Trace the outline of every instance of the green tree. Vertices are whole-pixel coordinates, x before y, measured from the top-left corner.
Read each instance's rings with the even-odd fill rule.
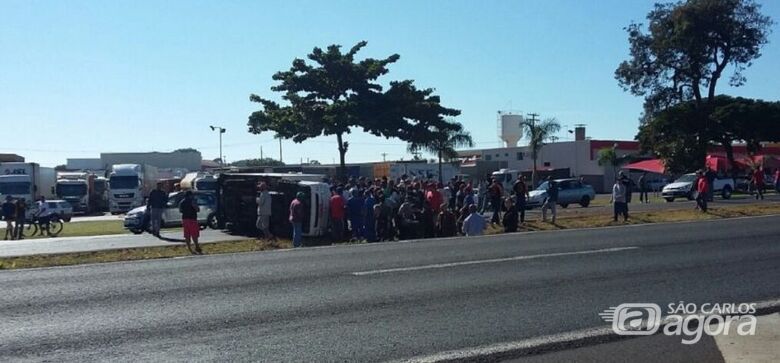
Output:
[[[608,165],[612,167],[613,173],[613,177],[617,178],[618,169],[622,166],[628,163],[633,159],[631,155],[618,155],[616,147],[606,148],[599,150],[597,157],[597,161],[600,166],[604,166]]]
[[[350,143],[343,138],[355,127],[377,136],[396,137],[407,140],[418,119],[428,117],[432,113],[448,116],[457,116],[461,111],[442,107],[437,96],[432,95],[433,89],[417,89],[412,81],[392,82],[386,92],[375,80],[388,72],[388,65],[397,61],[399,57],[396,53],[384,59],[367,58],[356,62],[355,55],[368,43],[361,41],[344,54],[339,45],[331,45],[325,50],[316,47],[308,57],[312,65],[301,59],[295,59],[290,70],[276,73],[272,78],[281,83],[271,89],[277,92],[284,92],[283,99],[289,103],[287,107],[253,94],[250,100],[261,104],[264,109],[251,114],[248,122],[249,132],[257,134],[272,130],[279,136],[299,143],[314,137],[335,135],[339,154],[340,174],[342,178],[346,175],[345,157]]]
[[[541,122],[537,123],[532,120],[525,119],[519,124],[524,128],[526,135],[529,140],[528,146],[531,150],[531,156],[533,161],[532,180],[532,185],[537,185],[537,165],[539,153],[548,140],[561,129],[560,123],[554,118],[549,118]]]
[[[270,167],[277,166],[283,166],[286,164],[276,159],[268,158],[264,158],[260,159],[249,159],[239,160],[231,163],[230,166],[241,167],[255,167],[266,166]]]
[[[180,148],[173,151],[175,153],[179,152],[184,153],[198,153],[200,152],[196,149],[192,148]]]
[[[760,13],[761,6],[750,0],[688,0],[675,3],[657,4],[647,17],[649,25],[646,33],[642,24],[632,23],[626,29],[629,35],[630,59],[622,62],[614,73],[621,87],[635,95],[645,97],[648,116],[667,107],[683,101],[694,100],[697,107],[704,101],[712,101],[716,95],[716,87],[728,65],[734,69],[729,81],[732,86],[741,86],[746,80],[741,72],[761,56],[760,49],[768,41],[767,36],[773,23],[770,18]]]
[[[717,85],[729,66],[734,70],[729,79],[729,84],[736,87],[744,84],[746,80],[742,72],[761,56],[760,50],[766,43],[773,21],[760,12],[761,7],[752,0],[688,0],[675,3],[657,4],[647,17],[648,23],[646,29],[642,24],[632,23],[627,28],[630,47],[630,58],[619,65],[614,75],[620,86],[631,93],[645,98],[642,122],[637,138],[672,165],[683,166],[691,163],[682,151],[689,150],[701,158],[697,164],[703,164],[707,146],[713,137],[690,137],[690,134],[680,135],[685,143],[663,139],[662,134],[676,132],[666,127],[667,121],[674,120],[688,123],[680,126],[680,130],[697,130],[696,136],[712,135],[718,127],[710,116],[714,106]],[[690,102],[693,107],[675,108],[662,116],[658,113],[684,102]],[[664,131],[655,132],[652,127],[646,127],[646,122],[664,126]],[[681,159],[677,162],[671,159],[672,155]],[[685,114],[687,118],[679,118],[680,113]],[[660,146],[656,141],[665,142]],[[657,116],[662,119],[653,121]]]
[[[448,125],[449,127],[442,129],[435,127],[431,130],[431,135],[426,135],[426,139],[417,139],[410,141],[408,148],[409,152],[414,153],[421,151],[425,151],[437,156],[438,164],[438,168],[439,182],[443,184],[442,162],[457,159],[458,155],[456,149],[460,147],[473,147],[474,143],[469,133],[463,129],[462,124],[453,122]]]

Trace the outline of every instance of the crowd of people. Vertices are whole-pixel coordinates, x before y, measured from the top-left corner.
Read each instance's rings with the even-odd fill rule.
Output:
[[[525,204],[528,194],[525,180],[521,175],[513,187],[513,191],[506,193],[498,180],[486,178],[477,184],[459,177],[454,177],[446,184],[404,176],[398,179],[378,178],[373,180],[364,178],[351,178],[345,183],[331,183],[331,196],[329,201],[330,237],[333,242],[360,241],[373,242],[425,238],[482,235],[486,231],[488,224],[501,228],[507,232],[515,232],[525,219]],[[271,212],[267,185],[261,182],[258,186],[257,205],[257,228],[261,235],[269,239],[275,239],[268,225]],[[295,247],[301,246],[302,196],[297,196],[290,205],[289,220],[293,226],[293,243]],[[482,214],[486,211],[492,211],[492,219],[488,222]]]

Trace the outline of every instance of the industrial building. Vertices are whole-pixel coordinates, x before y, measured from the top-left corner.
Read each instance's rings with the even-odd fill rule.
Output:
[[[562,141],[546,143],[540,151],[537,160],[537,170],[549,171],[556,170],[560,176],[561,171],[573,177],[582,177],[598,192],[609,191],[613,183],[614,169],[610,166],[601,166],[598,162],[598,154],[600,150],[607,148],[615,148],[617,155],[637,155],[640,150],[639,143],[635,141],[619,140],[595,140],[586,136],[586,129],[584,125],[578,125],[571,131],[574,135],[574,141]],[[524,116],[507,113],[499,113],[500,136],[506,147],[499,148],[464,150],[457,152],[465,164],[482,161],[498,162],[508,169],[529,172],[533,170],[532,150],[527,146],[516,146],[524,134],[520,124]]]

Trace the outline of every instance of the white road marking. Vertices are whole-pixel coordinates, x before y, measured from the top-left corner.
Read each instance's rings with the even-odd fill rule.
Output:
[[[465,261],[415,266],[396,268],[374,270],[354,272],[351,275],[360,276],[398,272],[416,271],[421,270],[446,268],[460,266],[494,263],[513,261],[527,260],[551,257],[605,253],[639,249],[639,247],[633,246],[628,247],[620,247],[592,250],[543,254],[533,255],[518,256],[503,258]]]
[[[509,342],[499,343],[485,346],[468,348],[446,351],[424,356],[419,356],[407,359],[397,360],[393,362],[418,363],[435,363],[439,362],[476,360],[480,357],[512,352],[552,345],[563,345],[585,339],[604,337],[615,334],[611,325],[603,327],[593,328],[572,331]],[[758,325],[757,332],[767,328],[770,339],[777,334],[778,328],[776,324],[780,324],[780,318],[776,322],[777,312],[759,321],[763,321],[767,324],[775,324],[775,326],[769,327]],[[780,299],[755,302],[757,309],[771,309],[780,307]],[[775,344],[776,340],[765,340],[761,346],[763,350],[776,350]],[[729,354],[722,354],[728,363],[745,361],[745,355],[739,356],[744,360],[734,360]],[[773,354],[770,362],[777,362],[777,353]],[[765,354],[755,355],[755,358],[766,358]],[[717,344],[723,353],[723,349]],[[716,335],[716,343],[718,338]]]

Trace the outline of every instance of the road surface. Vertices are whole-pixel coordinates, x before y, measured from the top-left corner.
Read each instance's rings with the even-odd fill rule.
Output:
[[[387,361],[431,357],[450,351],[481,353],[480,347],[537,339],[606,326],[597,313],[627,301],[666,304],[678,302],[711,303],[767,301],[780,298],[780,216],[726,220],[528,233],[482,237],[313,248],[257,253],[186,257],[174,259],[0,272],[0,361],[21,360],[74,361],[268,361],[272,362]],[[714,353],[706,341],[696,348],[705,362]],[[656,343],[650,338],[649,348],[662,344],[672,352],[681,346],[675,342]],[[660,359],[654,350],[638,356],[650,361]],[[614,349],[638,349],[625,342]]]

